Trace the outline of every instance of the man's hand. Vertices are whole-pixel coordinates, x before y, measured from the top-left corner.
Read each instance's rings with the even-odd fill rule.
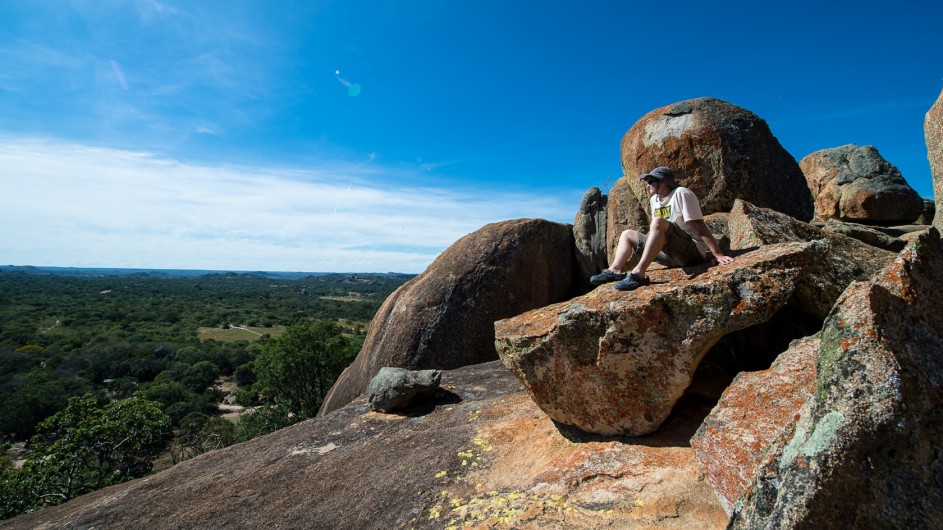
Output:
[[[722,264],[724,265],[732,263],[734,260],[734,258],[728,256],[722,255],[720,256],[715,256],[715,259],[718,264]]]

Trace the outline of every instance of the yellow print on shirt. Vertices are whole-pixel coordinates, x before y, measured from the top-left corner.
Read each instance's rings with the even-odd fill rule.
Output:
[[[671,215],[671,209],[672,211],[671,205],[667,205],[659,208],[656,208],[653,213],[654,217],[666,219],[670,219]]]

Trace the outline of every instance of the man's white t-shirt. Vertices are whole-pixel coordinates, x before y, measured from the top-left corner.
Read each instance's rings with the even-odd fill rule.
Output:
[[[663,199],[654,194],[650,199],[651,209],[653,217],[664,218],[675,224],[691,236],[702,256],[706,256],[709,249],[698,234],[690,226],[689,221],[704,219],[696,195],[686,187],[676,187]]]

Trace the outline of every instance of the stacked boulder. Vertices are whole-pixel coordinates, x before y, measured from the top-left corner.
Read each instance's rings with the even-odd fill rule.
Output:
[[[595,187],[585,194],[573,226],[523,219],[487,226],[450,246],[424,273],[390,296],[375,318],[359,356],[331,391],[321,413],[341,407],[366,390],[367,382],[384,366],[418,369],[450,369],[500,358],[543,412],[557,423],[600,435],[637,437],[656,432],[677,409],[702,360],[716,350],[798,315],[813,320],[817,333],[796,325],[775,352],[756,352],[770,368],[737,375],[690,443],[733,528],[918,526],[943,512],[943,457],[939,403],[943,395],[943,318],[932,304],[943,294],[943,278],[936,277],[943,260],[939,232],[923,226],[891,226],[926,217],[926,204],[874,148],[851,145],[815,152],[798,163],[780,145],[763,120],[746,110],[716,99],[698,98],[653,110],[628,130],[621,145],[624,177],[605,195]],[[729,265],[649,269],[653,284],[627,295],[608,285],[588,291],[587,278],[607,266],[621,230],[648,226],[648,196],[636,176],[662,164],[674,168],[681,184],[696,192],[712,232],[736,260]],[[941,97],[927,116],[927,140],[936,187],[942,181]]]
[[[815,219],[823,223],[831,219],[856,223],[887,225],[910,224],[922,214],[924,209],[923,200],[903,178],[898,168],[885,160],[873,146],[848,145],[817,151],[806,156],[799,162],[815,201]]]
[[[621,151],[622,166],[625,177],[616,182],[610,193],[610,211],[607,228],[608,249],[613,249],[620,233],[627,228],[637,229],[648,225],[648,193],[636,177],[658,166],[667,166],[673,169],[682,184],[698,195],[704,215],[729,211],[735,199],[740,198],[760,206],[773,208],[801,220],[811,220],[814,210],[812,198],[800,168],[794,159],[772,134],[766,122],[748,110],[714,98],[699,98],[669,105],[649,112],[630,128],[622,140]]]
[[[741,251],[733,264],[724,267],[650,270],[651,285],[628,296],[608,285],[579,297],[496,322],[496,345],[502,361],[515,373],[541,409],[558,422],[597,434],[639,436],[654,432],[667,417],[692,380],[695,369],[707,353],[723,336],[770,321],[787,303],[822,321],[850,282],[868,279],[896,256],[846,236],[830,233],[781,213],[737,200],[729,217],[731,249]]]
[[[927,528],[943,520],[943,410],[939,405],[943,399],[943,315],[938,302],[943,295],[943,249],[939,233],[934,229],[920,237],[871,280],[852,284],[844,293],[824,324],[816,354],[814,384],[795,389],[795,396],[806,400],[794,418],[788,418],[771,444],[754,452],[760,464],[740,492],[727,493],[729,499],[735,498],[731,528]],[[747,412],[736,402],[723,399],[704,425],[723,417],[737,417]]]

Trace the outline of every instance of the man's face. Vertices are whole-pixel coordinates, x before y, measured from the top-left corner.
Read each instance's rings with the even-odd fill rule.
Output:
[[[646,177],[644,181],[647,187],[648,193],[652,196],[658,194],[661,182],[651,177]]]

